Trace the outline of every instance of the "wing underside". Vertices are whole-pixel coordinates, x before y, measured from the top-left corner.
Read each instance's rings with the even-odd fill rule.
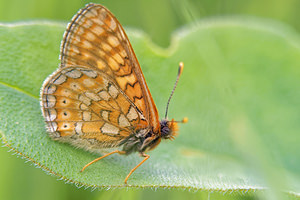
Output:
[[[80,142],[84,146],[89,146],[93,145],[97,148],[106,148],[118,146],[122,140],[135,133],[136,130],[147,127],[147,122],[143,115],[115,84],[109,77],[102,73],[94,70],[89,67],[85,67],[73,66],[60,69],[53,73],[45,82],[41,92],[41,104],[47,127],[51,137],[55,139],[75,144],[77,147]],[[84,145],[87,141],[90,145]]]
[[[159,130],[159,124],[158,113],[146,83],[142,72],[128,38],[121,25],[111,12],[101,5],[89,4],[80,10],[73,18],[66,31],[61,46],[61,68],[80,65],[89,67],[99,71],[107,75],[114,84],[121,90],[140,111],[148,121],[150,126],[155,130]]]

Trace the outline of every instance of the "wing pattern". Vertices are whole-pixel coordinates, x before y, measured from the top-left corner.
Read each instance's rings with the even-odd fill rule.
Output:
[[[151,127],[156,131],[159,127],[158,113],[146,83],[140,67],[132,48],[127,36],[122,27],[118,21],[109,10],[100,5],[89,4],[74,16],[65,33],[61,46],[61,53],[60,57],[61,61],[61,68],[77,65],[90,67],[103,73],[110,77],[110,80],[114,82],[118,88],[123,91],[130,100],[141,112],[145,117]]]
[[[83,147],[92,145],[83,145],[87,142],[94,143],[96,148],[103,147],[114,147],[119,145],[121,141],[133,133],[136,127],[143,126],[147,124],[142,115],[135,105],[130,102],[124,94],[109,77],[102,73],[87,67],[72,66],[59,69],[55,72],[45,81],[41,96],[41,105],[50,135],[55,139],[69,141]]]

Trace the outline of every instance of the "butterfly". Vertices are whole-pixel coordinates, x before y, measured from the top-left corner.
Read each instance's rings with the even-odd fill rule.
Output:
[[[177,79],[172,92],[168,101],[165,119],[159,121],[158,112],[134,52],[127,36],[121,25],[111,12],[102,5],[94,4],[88,4],[76,14],[68,25],[61,44],[60,67],[44,81],[41,91],[41,107],[49,135],[52,139],[62,142],[93,152],[98,152],[104,149],[116,148],[116,150],[94,160],[83,167],[82,171],[96,161],[115,153],[127,155],[137,151],[144,159],[130,171],[125,180],[125,184],[132,173],[151,156],[144,153],[153,149],[164,139],[173,139],[177,132],[178,121],[167,119],[167,112],[169,103],[175,89],[183,68],[183,63],[180,63]],[[186,118],[179,122],[187,122]]]

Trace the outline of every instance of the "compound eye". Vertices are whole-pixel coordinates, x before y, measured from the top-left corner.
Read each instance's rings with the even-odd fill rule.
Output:
[[[166,126],[162,128],[161,132],[163,136],[165,136],[169,134],[170,130],[167,126]]]

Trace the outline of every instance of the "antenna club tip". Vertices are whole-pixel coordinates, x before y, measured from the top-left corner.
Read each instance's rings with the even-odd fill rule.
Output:
[[[182,120],[182,123],[187,123],[188,122],[188,118],[186,117],[185,116]]]
[[[180,76],[182,72],[184,67],[184,63],[182,62],[179,63],[179,68],[178,75]]]
[[[180,61],[179,66],[182,70],[184,68],[184,64],[185,63],[181,62]]]

